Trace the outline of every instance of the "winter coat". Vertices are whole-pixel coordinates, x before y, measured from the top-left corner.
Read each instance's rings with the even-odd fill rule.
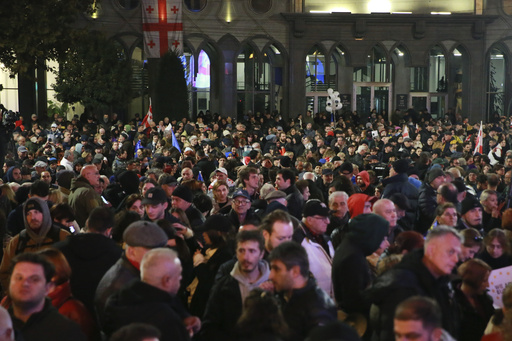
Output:
[[[494,312],[493,301],[491,297],[486,294],[475,296],[482,311],[483,316],[470,304],[465,295],[460,289],[460,286],[455,286],[455,300],[459,307],[461,315],[461,325],[459,337],[459,340],[470,341],[480,341],[483,335],[487,325]]]
[[[319,287],[325,291],[330,297],[334,297],[331,273],[332,271],[332,259],[334,256],[334,249],[332,243],[327,235],[319,235],[316,240],[307,227],[302,224],[299,228],[295,230],[292,239],[299,244],[302,245],[307,252],[310,267],[310,271],[313,275]],[[317,239],[320,239],[323,245],[318,243]]]
[[[103,330],[107,336],[111,336],[115,331],[122,327],[131,323],[146,323],[155,326],[162,334],[159,340],[164,341],[184,341],[191,340],[182,320],[184,316],[180,316],[179,304],[176,298],[168,293],[153,286],[136,279],[114,294],[107,301],[105,309],[105,322]]]
[[[92,314],[87,309],[84,304],[72,296],[69,281],[67,281],[55,287],[53,291],[49,293],[48,297],[50,298],[53,306],[58,309],[58,312],[72,321],[76,322],[80,327],[83,332],[88,338],[88,340],[100,340],[100,335]]]
[[[262,276],[254,283],[248,284],[238,270],[238,262],[235,263],[230,274],[221,278],[212,289],[206,308],[203,319],[203,323],[200,336],[202,341],[235,340],[235,326],[242,313],[243,302],[242,287],[245,287],[243,291],[247,293],[252,289],[257,287],[262,283],[267,280],[270,272],[267,261],[260,261],[259,265]]]
[[[292,334],[291,340],[304,340],[312,329],[318,326],[324,325],[329,322],[337,320],[337,311],[334,302],[325,291],[318,287],[314,279],[309,278],[305,287],[300,289],[294,289],[289,300],[285,300],[284,296],[279,296],[281,303],[282,311],[284,318],[290,329]]]
[[[290,214],[298,219],[302,219],[302,214],[304,203],[304,199],[302,195],[295,185],[291,185],[291,186],[282,191],[286,193],[286,199],[288,203],[287,207]]]
[[[135,279],[140,279],[140,270],[133,265],[123,253],[121,258],[107,271],[99,283],[96,290],[94,303],[97,315],[101,325],[104,323],[104,311],[107,300],[111,295],[120,289],[125,285]]]
[[[71,321],[60,314],[52,305],[49,299],[46,299],[43,309],[40,311],[32,314],[26,322],[24,322],[15,317],[11,307],[9,310],[12,320],[14,329],[21,332],[24,341],[39,341],[43,339],[45,340],[60,341],[67,341],[71,340],[76,341],[86,341],[86,337],[83,333],[80,328],[75,322]]]
[[[388,341],[394,341],[393,323],[393,319],[396,308],[399,303],[412,296],[418,295],[429,297],[437,301],[441,309],[442,315],[442,327],[457,339],[459,327],[459,314],[457,306],[453,299],[453,290],[448,278],[444,276],[436,279],[425,266],[422,261],[424,255],[423,249],[410,252],[403,257],[402,261],[376,279],[373,284],[367,291],[365,295],[372,304],[371,319],[372,327],[374,332],[371,340]]]
[[[54,247],[60,250],[65,256],[72,270],[70,284],[73,295],[87,307],[91,313],[94,313],[94,295],[100,281],[107,271],[121,258],[122,250],[113,240],[99,233],[85,233],[70,236],[64,240],[54,245]]]
[[[421,186],[419,191],[418,204],[418,210],[419,212],[417,222],[415,226],[415,230],[423,234],[425,234],[431,226],[436,217],[436,213],[435,213],[437,206],[436,196],[437,198],[436,190],[430,186],[431,185],[425,182]]]

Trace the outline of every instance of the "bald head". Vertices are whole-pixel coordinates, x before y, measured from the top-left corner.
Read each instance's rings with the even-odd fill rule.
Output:
[[[147,252],[142,259],[140,269],[141,267],[141,280],[146,283],[174,295],[178,292],[180,285],[182,269],[181,263],[176,252],[167,248],[156,248]]]
[[[305,174],[304,172],[303,179],[306,180],[313,180],[313,181],[315,180],[315,176],[314,173],[310,172],[306,172]]]
[[[374,203],[373,208],[373,213],[374,213],[382,217],[388,221],[389,223],[390,228],[392,228],[396,226],[397,222],[397,216],[395,204],[390,200],[388,199],[379,199]]]

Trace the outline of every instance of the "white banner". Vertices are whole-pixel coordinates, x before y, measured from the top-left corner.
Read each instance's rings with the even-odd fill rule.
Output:
[[[493,299],[493,304],[495,308],[503,308],[502,295],[505,288],[508,284],[512,283],[512,266],[508,266],[510,267],[506,267],[494,270],[490,273],[489,280],[489,294]]]

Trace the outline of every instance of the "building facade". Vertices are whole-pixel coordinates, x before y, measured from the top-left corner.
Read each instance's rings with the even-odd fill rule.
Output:
[[[512,44],[512,0],[461,0],[453,2],[435,0],[414,2],[393,0],[184,0],[183,12],[184,50],[183,62],[186,67],[190,92],[191,116],[205,110],[234,117],[253,112],[277,112],[286,117],[295,117],[308,111],[324,112],[328,87],[339,92],[345,110],[356,111],[364,118],[373,110],[385,115],[397,109],[427,110],[435,116],[443,115],[451,108],[472,121],[488,119],[496,114],[507,115],[512,111],[512,85],[510,67]],[[139,0],[103,0],[94,18],[84,16],[81,25],[102,31],[121,45],[132,60],[133,77],[132,88],[137,95],[127,109],[128,116],[146,111],[153,88],[151,82],[153,69],[144,56],[141,26],[141,5]]]

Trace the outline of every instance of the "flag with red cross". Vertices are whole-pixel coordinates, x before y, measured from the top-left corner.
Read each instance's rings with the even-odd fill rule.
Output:
[[[146,58],[159,58],[169,50],[174,50],[181,54],[183,50],[183,39],[182,8],[182,0],[142,0],[142,23],[144,39],[144,49]]]

